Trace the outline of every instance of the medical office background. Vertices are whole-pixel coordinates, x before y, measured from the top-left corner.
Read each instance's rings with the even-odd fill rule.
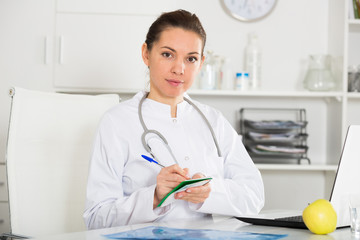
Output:
[[[360,94],[347,91],[347,68],[351,65],[360,65],[360,25],[358,21],[348,19],[349,0],[278,0],[274,9],[267,17],[255,22],[241,22],[228,15],[223,9],[219,0],[49,0],[0,0],[0,179],[0,183],[5,182],[5,168],[6,142],[11,99],[8,95],[8,88],[15,86],[36,90],[91,94],[112,92],[118,93],[123,100],[128,99],[138,91],[144,89],[147,76],[145,67],[142,62],[140,50],[150,23],[162,12],[181,8],[197,13],[207,33],[207,45],[205,50],[230,59],[231,68],[235,72],[244,70],[244,50],[248,40],[249,33],[256,32],[262,50],[261,89],[257,91],[228,91],[218,90],[206,91],[193,88],[189,93],[191,97],[219,109],[236,129],[239,130],[239,108],[304,108],[306,112],[310,164],[257,164],[263,176],[266,194],[266,202],[265,209],[272,208],[303,209],[310,199],[328,198],[348,124],[360,124]],[[337,84],[334,90],[323,92],[312,92],[304,89],[303,82],[311,54],[330,54],[332,58],[332,71]],[[6,218],[8,211],[6,184],[1,185],[0,202],[0,217]],[[9,227],[0,222],[0,230]]]

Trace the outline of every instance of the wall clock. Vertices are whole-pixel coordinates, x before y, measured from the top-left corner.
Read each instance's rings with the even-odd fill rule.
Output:
[[[222,6],[228,14],[238,20],[247,22],[251,21],[255,21],[263,18],[269,14],[272,11],[276,4],[277,0],[220,0]]]

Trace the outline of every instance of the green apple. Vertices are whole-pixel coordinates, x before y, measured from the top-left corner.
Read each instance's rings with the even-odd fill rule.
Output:
[[[337,215],[333,207],[330,202],[324,199],[318,199],[312,203],[307,206],[304,210],[302,215],[305,224],[310,231],[316,234],[327,234],[332,232],[336,229],[337,219]]]

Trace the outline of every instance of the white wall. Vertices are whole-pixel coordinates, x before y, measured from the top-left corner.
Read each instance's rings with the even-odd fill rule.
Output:
[[[230,57],[233,62],[233,68],[239,70],[243,69],[243,59],[244,47],[246,46],[248,33],[254,31],[258,33],[263,55],[262,83],[263,89],[270,90],[298,90],[302,89],[302,81],[304,74],[306,62],[309,54],[314,53],[326,53],[328,46],[327,34],[328,26],[328,0],[320,0],[316,1],[306,0],[302,1],[290,0],[278,0],[276,7],[270,15],[263,19],[257,22],[249,23],[240,22],[227,15],[223,10],[218,0],[185,0],[183,1],[178,1],[179,6],[194,12],[198,15],[201,20],[208,35],[208,43],[207,48],[213,50],[218,54]]]
[[[173,0],[175,8],[183,8],[196,13],[202,21],[208,36],[207,48],[220,55],[231,57],[234,70],[241,70],[243,66],[243,51],[246,44],[248,33],[254,31],[258,33],[263,52],[263,62],[262,81],[263,89],[270,90],[302,90],[301,82],[305,72],[307,56],[312,53],[326,53],[328,44],[328,0],[320,0],[316,1],[308,0],[299,1],[293,0],[279,0],[273,12],[263,20],[252,23],[244,23],[236,20],[225,14],[218,0]],[[46,35],[52,36],[55,31],[55,24],[56,0],[0,0],[0,136],[0,162],[4,159],[8,120],[10,105],[10,99],[7,94],[7,90],[14,85],[31,89],[48,90],[53,90],[54,70],[52,64],[44,64],[44,40]],[[227,108],[228,103],[217,107],[226,111],[226,115],[231,114]],[[157,8],[162,12],[162,4]],[[74,7],[79,2],[74,0]],[[112,1],[103,1],[105,4]],[[48,47],[53,50],[53,45]]]

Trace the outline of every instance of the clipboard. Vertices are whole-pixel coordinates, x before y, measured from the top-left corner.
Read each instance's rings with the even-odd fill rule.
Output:
[[[201,186],[206,184],[210,182],[213,179],[210,177],[207,177],[203,178],[186,180],[182,182],[178,185],[164,197],[158,205],[157,207],[160,207],[165,206],[175,201],[176,200],[174,196],[177,192],[185,191],[187,189],[193,187]]]

